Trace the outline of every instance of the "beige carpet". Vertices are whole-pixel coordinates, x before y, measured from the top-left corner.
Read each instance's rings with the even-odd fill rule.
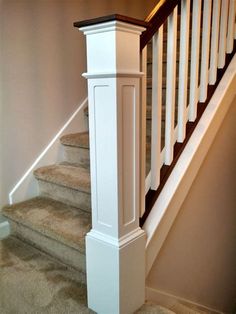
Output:
[[[13,237],[7,239],[0,241],[0,314],[62,314],[95,313],[87,308],[86,291],[86,286],[80,283],[80,273],[68,268],[45,255],[36,249]],[[151,303],[146,303],[140,310],[135,313],[140,314],[173,314],[173,312],[162,307]]]
[[[11,237],[0,242],[0,314],[55,314],[94,313],[86,307],[86,287],[79,282],[80,274],[69,269],[65,266],[50,259],[39,251],[14,238]]]

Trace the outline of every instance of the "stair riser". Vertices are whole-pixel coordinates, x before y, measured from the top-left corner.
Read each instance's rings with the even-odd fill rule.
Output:
[[[147,89],[152,89],[152,77],[147,77]],[[162,85],[162,89],[165,93],[167,88],[166,83],[166,77],[163,76]],[[177,77],[175,81],[175,85],[176,93],[178,94],[179,83],[179,79]],[[190,77],[189,75],[188,80],[187,90],[189,93],[190,81]]]
[[[162,72],[162,79],[164,87],[166,85],[167,69],[167,64],[165,63],[163,63]],[[150,64],[147,64],[147,77],[148,79],[152,78],[152,63],[148,63]],[[178,82],[178,76],[179,66],[179,62],[176,62],[176,68],[177,84]],[[188,79],[190,79],[190,64],[189,62],[188,69]]]
[[[152,53],[152,49],[151,46],[150,46],[147,51],[147,64],[151,64],[152,62],[153,57]],[[163,48],[163,54],[162,56],[163,60],[163,64],[164,66],[167,62],[167,47],[166,44]],[[179,63],[180,59],[180,53],[179,49],[177,49],[176,54],[176,62]],[[189,56],[188,54],[189,64],[190,64],[191,60],[190,62],[191,53],[191,49],[189,47]]]
[[[150,106],[152,105],[152,88],[149,88],[148,86],[147,91],[147,105]],[[164,87],[162,90],[162,105],[164,106],[166,102],[166,90]],[[176,87],[175,98],[176,104],[178,100],[178,90]],[[188,91],[189,93],[189,90]]]
[[[85,255],[72,248],[65,245],[57,241],[47,237],[19,223],[9,220],[12,234],[18,238],[41,250],[42,251],[65,264],[78,270],[81,274],[81,280],[85,283],[86,264]]]
[[[89,169],[90,162],[89,155],[89,150],[85,148],[74,147],[70,146],[64,146],[64,157],[65,161],[71,164],[75,164],[75,165],[83,167],[87,169]]]
[[[146,135],[150,137],[151,135],[151,125],[152,121],[147,119],[146,124]],[[163,131],[165,127],[165,122],[166,121],[162,120],[162,126],[161,127]]]
[[[162,106],[162,126],[164,126],[165,122],[165,117],[166,113],[165,106]],[[145,123],[150,123],[147,121],[152,120],[152,114],[151,110],[152,109],[148,110],[146,114],[146,118],[147,122]],[[175,119],[177,119],[178,113],[178,108],[179,107],[175,106]]]
[[[52,183],[44,181],[38,179],[39,188],[40,192],[41,195],[47,197],[57,200],[69,205],[79,208],[88,212],[91,212],[91,194],[90,194],[59,185]]]
[[[152,63],[148,63],[147,66],[147,78],[152,78]],[[167,71],[166,63],[163,63],[162,72],[162,79],[165,80],[166,80],[166,69]]]

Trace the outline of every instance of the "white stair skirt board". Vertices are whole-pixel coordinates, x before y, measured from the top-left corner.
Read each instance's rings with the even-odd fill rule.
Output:
[[[10,232],[10,226],[7,220],[1,216],[1,213],[0,216],[0,240],[1,240],[9,236]]]
[[[84,116],[83,115],[83,110],[87,107],[88,103],[88,99],[86,97],[83,101],[62,127],[57,133],[47,146],[39,155],[21,178],[16,184],[12,190],[9,194],[9,203],[12,204],[18,202],[20,202],[38,195],[38,185],[33,174],[34,170],[40,167],[54,163],[62,160],[62,149],[60,143],[60,137],[64,135],[64,134],[81,132],[83,131],[87,131],[87,128]]]
[[[156,202],[143,227],[147,235],[146,254],[146,275],[148,274],[164,242],[171,227],[192,184],[205,157],[216,135],[236,93],[235,87],[236,81],[236,56],[234,56],[201,118],[179,159]]]
[[[147,300],[154,302],[161,305],[161,306],[166,307],[173,311],[177,310],[184,312],[182,313],[187,313],[188,309],[191,313],[198,313],[200,312],[216,314],[221,314],[223,313],[216,310],[197,303],[191,301],[186,299],[180,298],[176,296],[170,294],[163,291],[157,290],[150,287],[146,287],[146,296]]]

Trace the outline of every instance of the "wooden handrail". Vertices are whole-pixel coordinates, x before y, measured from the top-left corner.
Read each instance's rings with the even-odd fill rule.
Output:
[[[133,24],[136,25],[145,27],[147,29],[142,34],[140,40],[140,51],[144,48],[159,28],[173,11],[176,6],[181,3],[181,0],[160,0],[151,12],[144,21],[117,14],[110,15],[92,19],[75,22],[73,25],[78,28],[111,21],[115,20]]]
[[[169,0],[160,0],[150,13],[146,18],[145,20],[146,22],[150,22],[151,20],[154,16],[155,15],[156,15],[159,10],[164,4],[164,3],[168,1]]]
[[[176,6],[181,3],[181,0],[162,0],[158,2],[158,3],[149,15],[145,20],[148,24],[147,30],[143,32],[141,36],[140,45],[140,50],[142,50],[147,44],[148,43],[159,28],[173,11]]]

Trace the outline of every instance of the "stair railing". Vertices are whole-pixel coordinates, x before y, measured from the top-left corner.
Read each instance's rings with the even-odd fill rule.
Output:
[[[143,224],[169,176],[178,158],[202,113],[221,75],[219,69],[223,69],[234,48],[235,30],[235,0],[209,0],[205,1],[197,0],[182,0],[180,1],[162,1],[157,6],[154,13],[149,20],[150,25],[141,37],[141,69],[145,74],[142,80],[141,94],[142,108],[142,141],[141,162],[142,166],[141,181],[142,186],[141,209],[141,225]],[[147,77],[147,60],[151,55],[147,51],[150,45],[149,40],[153,41],[151,45],[152,70],[151,123],[151,168],[146,178],[145,169],[147,163],[146,150],[146,111],[148,82]],[[166,35],[167,47],[164,52],[164,27]],[[169,6],[171,6],[171,10],[165,10]],[[163,68],[166,63],[166,70]],[[157,18],[161,16],[161,21]]]
[[[142,21],[119,15],[113,15],[91,20],[74,23],[86,36],[87,48],[87,71],[84,75],[88,81],[90,157],[92,207],[92,230],[86,235],[86,258],[88,301],[89,307],[98,313],[134,313],[145,301],[145,249],[146,235],[140,227],[140,215],[142,225],[155,202],[189,138],[199,120],[235,49],[234,41],[235,35],[235,0],[229,0],[177,0],[161,0],[146,21]],[[152,117],[151,138],[151,172],[146,176],[146,134],[147,86],[150,82],[147,78],[147,61],[149,57],[150,40],[152,40],[152,100],[151,113]],[[164,37],[167,33],[166,70],[164,68]],[[163,104],[163,86],[166,90]],[[161,125],[164,111],[164,127]],[[179,65],[177,68],[177,57],[179,53]],[[178,30],[178,18],[181,24]],[[179,33],[180,45],[177,40]],[[163,75],[166,71],[165,81]]]
[[[163,25],[169,16],[173,13],[180,1],[178,0],[172,1],[160,1],[146,19],[149,25],[146,31],[142,33],[140,41],[141,59],[141,70],[144,74],[141,83],[141,105],[142,103],[141,112],[141,156],[141,187],[140,214],[141,218],[145,213],[146,206],[145,203],[145,196],[149,189],[152,188],[156,189],[160,182],[160,169],[162,164],[161,143],[161,126],[162,114],[161,110],[162,96],[162,78],[163,74],[162,67],[163,57],[162,59],[163,51]],[[152,116],[151,155],[152,153],[151,162],[151,169],[146,179],[146,167],[147,163],[146,154],[146,149],[147,145],[146,140],[146,132],[147,128],[146,123],[147,87],[147,46],[151,39],[153,41],[152,62]],[[174,43],[176,39],[173,41],[170,37],[170,41]],[[174,35],[171,31],[168,33]]]

